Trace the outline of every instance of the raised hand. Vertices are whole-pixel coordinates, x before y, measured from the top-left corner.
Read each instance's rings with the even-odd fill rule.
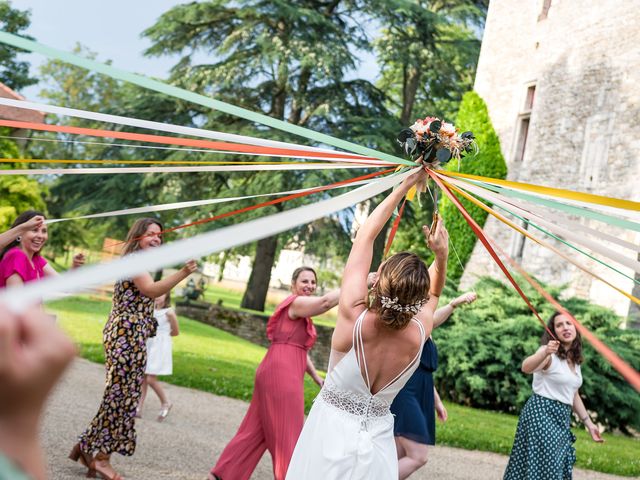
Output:
[[[470,304],[474,302],[477,298],[477,294],[474,292],[468,292],[454,299],[450,302],[451,306],[455,308],[463,304]]]
[[[198,265],[196,261],[192,259],[188,260],[182,268],[183,271],[188,275],[189,275],[197,271]]]
[[[548,355],[554,354],[558,352],[559,347],[560,343],[559,341],[552,340],[544,347],[545,349],[545,354]]]
[[[444,225],[443,221],[438,221],[435,228],[435,232],[430,232],[430,228],[425,225],[423,227],[423,232],[426,238],[428,247],[437,255],[448,255],[448,248],[449,238],[448,233]]]
[[[73,258],[72,268],[77,268],[85,264],[85,255],[82,253],[77,253]]]

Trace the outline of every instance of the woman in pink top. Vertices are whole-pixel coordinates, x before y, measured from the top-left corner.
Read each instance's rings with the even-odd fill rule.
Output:
[[[304,372],[308,373],[318,385],[322,386],[323,380],[318,375],[308,353],[316,339],[316,331],[310,317],[324,313],[338,304],[339,290],[332,291],[321,297],[312,296],[316,289],[317,278],[314,270],[308,267],[300,267],[294,271],[292,278],[292,294],[277,307],[267,324],[267,336],[272,343],[257,370],[253,397],[248,411],[235,436],[227,446],[209,475],[209,480],[248,480],[266,449],[271,453],[275,480],[284,480],[291,457],[304,422],[304,399],[303,382]]]
[[[48,238],[48,230],[44,220],[44,213],[28,210],[19,215],[14,222],[10,231],[14,231],[24,224],[30,224],[31,228],[25,229],[3,250],[0,259],[0,288],[15,286],[21,286],[25,283],[36,280],[49,275],[57,275],[57,273],[40,254]],[[84,254],[77,254],[73,260],[73,267],[76,268],[84,263]]]

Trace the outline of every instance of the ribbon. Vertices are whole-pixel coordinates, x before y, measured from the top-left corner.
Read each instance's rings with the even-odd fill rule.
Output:
[[[222,228],[190,238],[135,253],[106,264],[99,264],[76,269],[35,282],[31,282],[19,289],[0,289],[0,303],[16,313],[21,313],[31,305],[60,292],[72,293],[101,285],[118,278],[129,278],[202,256],[253,242],[279,233],[329,215],[375,196],[397,185],[417,169],[413,169],[398,175],[392,175],[338,196],[276,214]]]
[[[74,220],[100,218],[116,216],[148,213],[187,208],[250,199],[269,196],[288,195],[312,190],[318,187],[309,187],[311,188],[299,189],[290,191],[270,193],[235,197],[230,197],[209,199],[193,201],[180,202],[139,207],[85,215],[73,217],[68,217],[56,219],[49,219],[44,222],[48,224]],[[366,184],[373,180],[364,180],[348,184],[352,186]],[[340,185],[332,188],[342,188],[346,185]]]
[[[614,368],[619,373],[629,382],[636,391],[640,392],[640,374],[614,352],[585,327],[567,310],[558,302],[535,280],[513,259],[493,240],[487,237],[491,243],[500,253],[520,274],[524,278],[548,301],[559,311],[570,318],[579,332]]]
[[[121,116],[100,113],[30,102],[22,100],[16,100],[5,98],[0,98],[0,105],[10,106],[15,108],[32,110],[64,116],[79,118],[134,127],[198,137],[244,144],[262,146],[319,152],[338,153],[334,150],[326,149],[258,138],[247,136],[176,125]]]
[[[440,174],[448,176],[478,180],[485,182],[540,194],[588,203],[603,205],[619,209],[623,209],[635,211],[640,211],[640,202],[614,198],[562,189],[511,181],[479,176],[449,171],[439,170]]]
[[[385,248],[384,254],[385,258],[388,254],[394,239],[399,226],[400,221],[402,217],[404,211],[405,205],[408,199],[408,195],[404,200],[395,219],[387,241],[387,244]]]
[[[617,287],[598,275],[594,273],[579,263],[563,253],[551,245],[535,237],[528,232],[505,217],[484,204],[465,192],[452,185],[450,185],[452,189],[502,222],[506,224],[528,238],[542,246],[552,251],[561,257],[585,272],[609,286],[634,302],[640,305],[640,300],[634,296]]]
[[[194,160],[190,161],[162,160],[126,160],[122,159],[106,160],[102,159],[96,160],[74,159],[26,159],[0,158],[0,163],[48,164],[90,164],[103,165],[120,164],[143,165],[327,165],[327,162],[300,162],[278,161],[204,161]],[[371,165],[372,169],[383,165]]]
[[[159,173],[219,172],[256,171],[277,171],[302,170],[358,169],[371,168],[371,165],[343,164],[338,163],[310,164],[299,164],[238,165],[210,166],[159,167],[116,167],[100,168],[96,167],[78,168],[58,168],[36,169],[10,169],[6,170],[0,169],[0,175],[49,175],[53,174],[68,175],[105,174]]]
[[[42,54],[48,57],[72,64],[84,69],[104,74],[112,78],[121,80],[180,99],[224,112],[231,115],[307,138],[322,143],[360,154],[369,156],[395,164],[402,164],[416,166],[413,162],[324,134],[239,107],[170,85],[160,81],[112,67],[112,66],[49,47],[34,41],[6,32],[0,31],[0,42],[25,50]]]
[[[468,224],[485,247],[490,255],[525,302],[530,309],[552,338],[557,339],[547,326],[545,321],[541,317],[524,292],[517,283],[498,256],[485,236],[481,228],[470,215],[464,207],[451,191],[436,174],[433,170],[427,168],[427,172],[460,212]]]
[[[378,160],[337,152],[337,153],[316,152],[249,145],[235,144],[206,140],[202,140],[127,132],[46,124],[39,123],[4,120],[0,120],[0,126],[22,129],[27,129],[63,133],[146,142],[214,149],[234,153],[247,153],[272,155],[301,158],[310,158],[328,160],[353,160],[359,163],[370,163],[381,164]]]
[[[458,181],[454,179],[450,179],[450,183],[466,190],[500,207],[512,215],[524,217],[525,221],[545,232],[535,225],[534,221],[544,226],[554,233],[584,246],[618,263],[631,269],[635,272],[640,273],[640,262],[620,254],[582,235],[573,232],[560,226],[550,222],[538,215],[533,215],[515,202],[508,203],[503,201],[500,197],[480,188]],[[583,253],[583,251],[568,243],[566,244]],[[515,210],[516,214],[511,210]]]

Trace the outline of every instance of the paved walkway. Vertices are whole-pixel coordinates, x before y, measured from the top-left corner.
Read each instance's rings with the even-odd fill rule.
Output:
[[[235,432],[247,408],[247,403],[186,388],[166,385],[167,393],[174,403],[174,408],[164,423],[156,423],[155,418],[159,405],[156,396],[150,391],[149,402],[138,425],[138,447],[134,457],[113,456],[113,465],[128,480],[204,480],[208,471],[227,442]],[[104,373],[103,366],[77,359],[55,391],[48,406],[44,421],[42,438],[52,480],[75,480],[84,477],[86,469],[66,458],[77,436],[87,425],[97,410],[103,389]],[[414,480],[439,479],[456,480],[483,479],[500,479],[508,457],[490,453],[435,446],[430,463],[410,479]],[[251,479],[259,480],[272,478],[270,457],[266,454]],[[587,471],[576,471],[574,480],[603,480],[624,478]]]

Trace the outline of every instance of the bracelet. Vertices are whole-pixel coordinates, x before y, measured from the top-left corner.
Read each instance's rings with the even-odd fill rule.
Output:
[[[585,420],[590,420],[590,418],[588,414],[586,415],[582,418],[581,417],[581,421],[583,424],[587,421]]]
[[[451,302],[450,301],[448,305],[453,309],[451,310],[455,310],[457,306],[455,305]]]

